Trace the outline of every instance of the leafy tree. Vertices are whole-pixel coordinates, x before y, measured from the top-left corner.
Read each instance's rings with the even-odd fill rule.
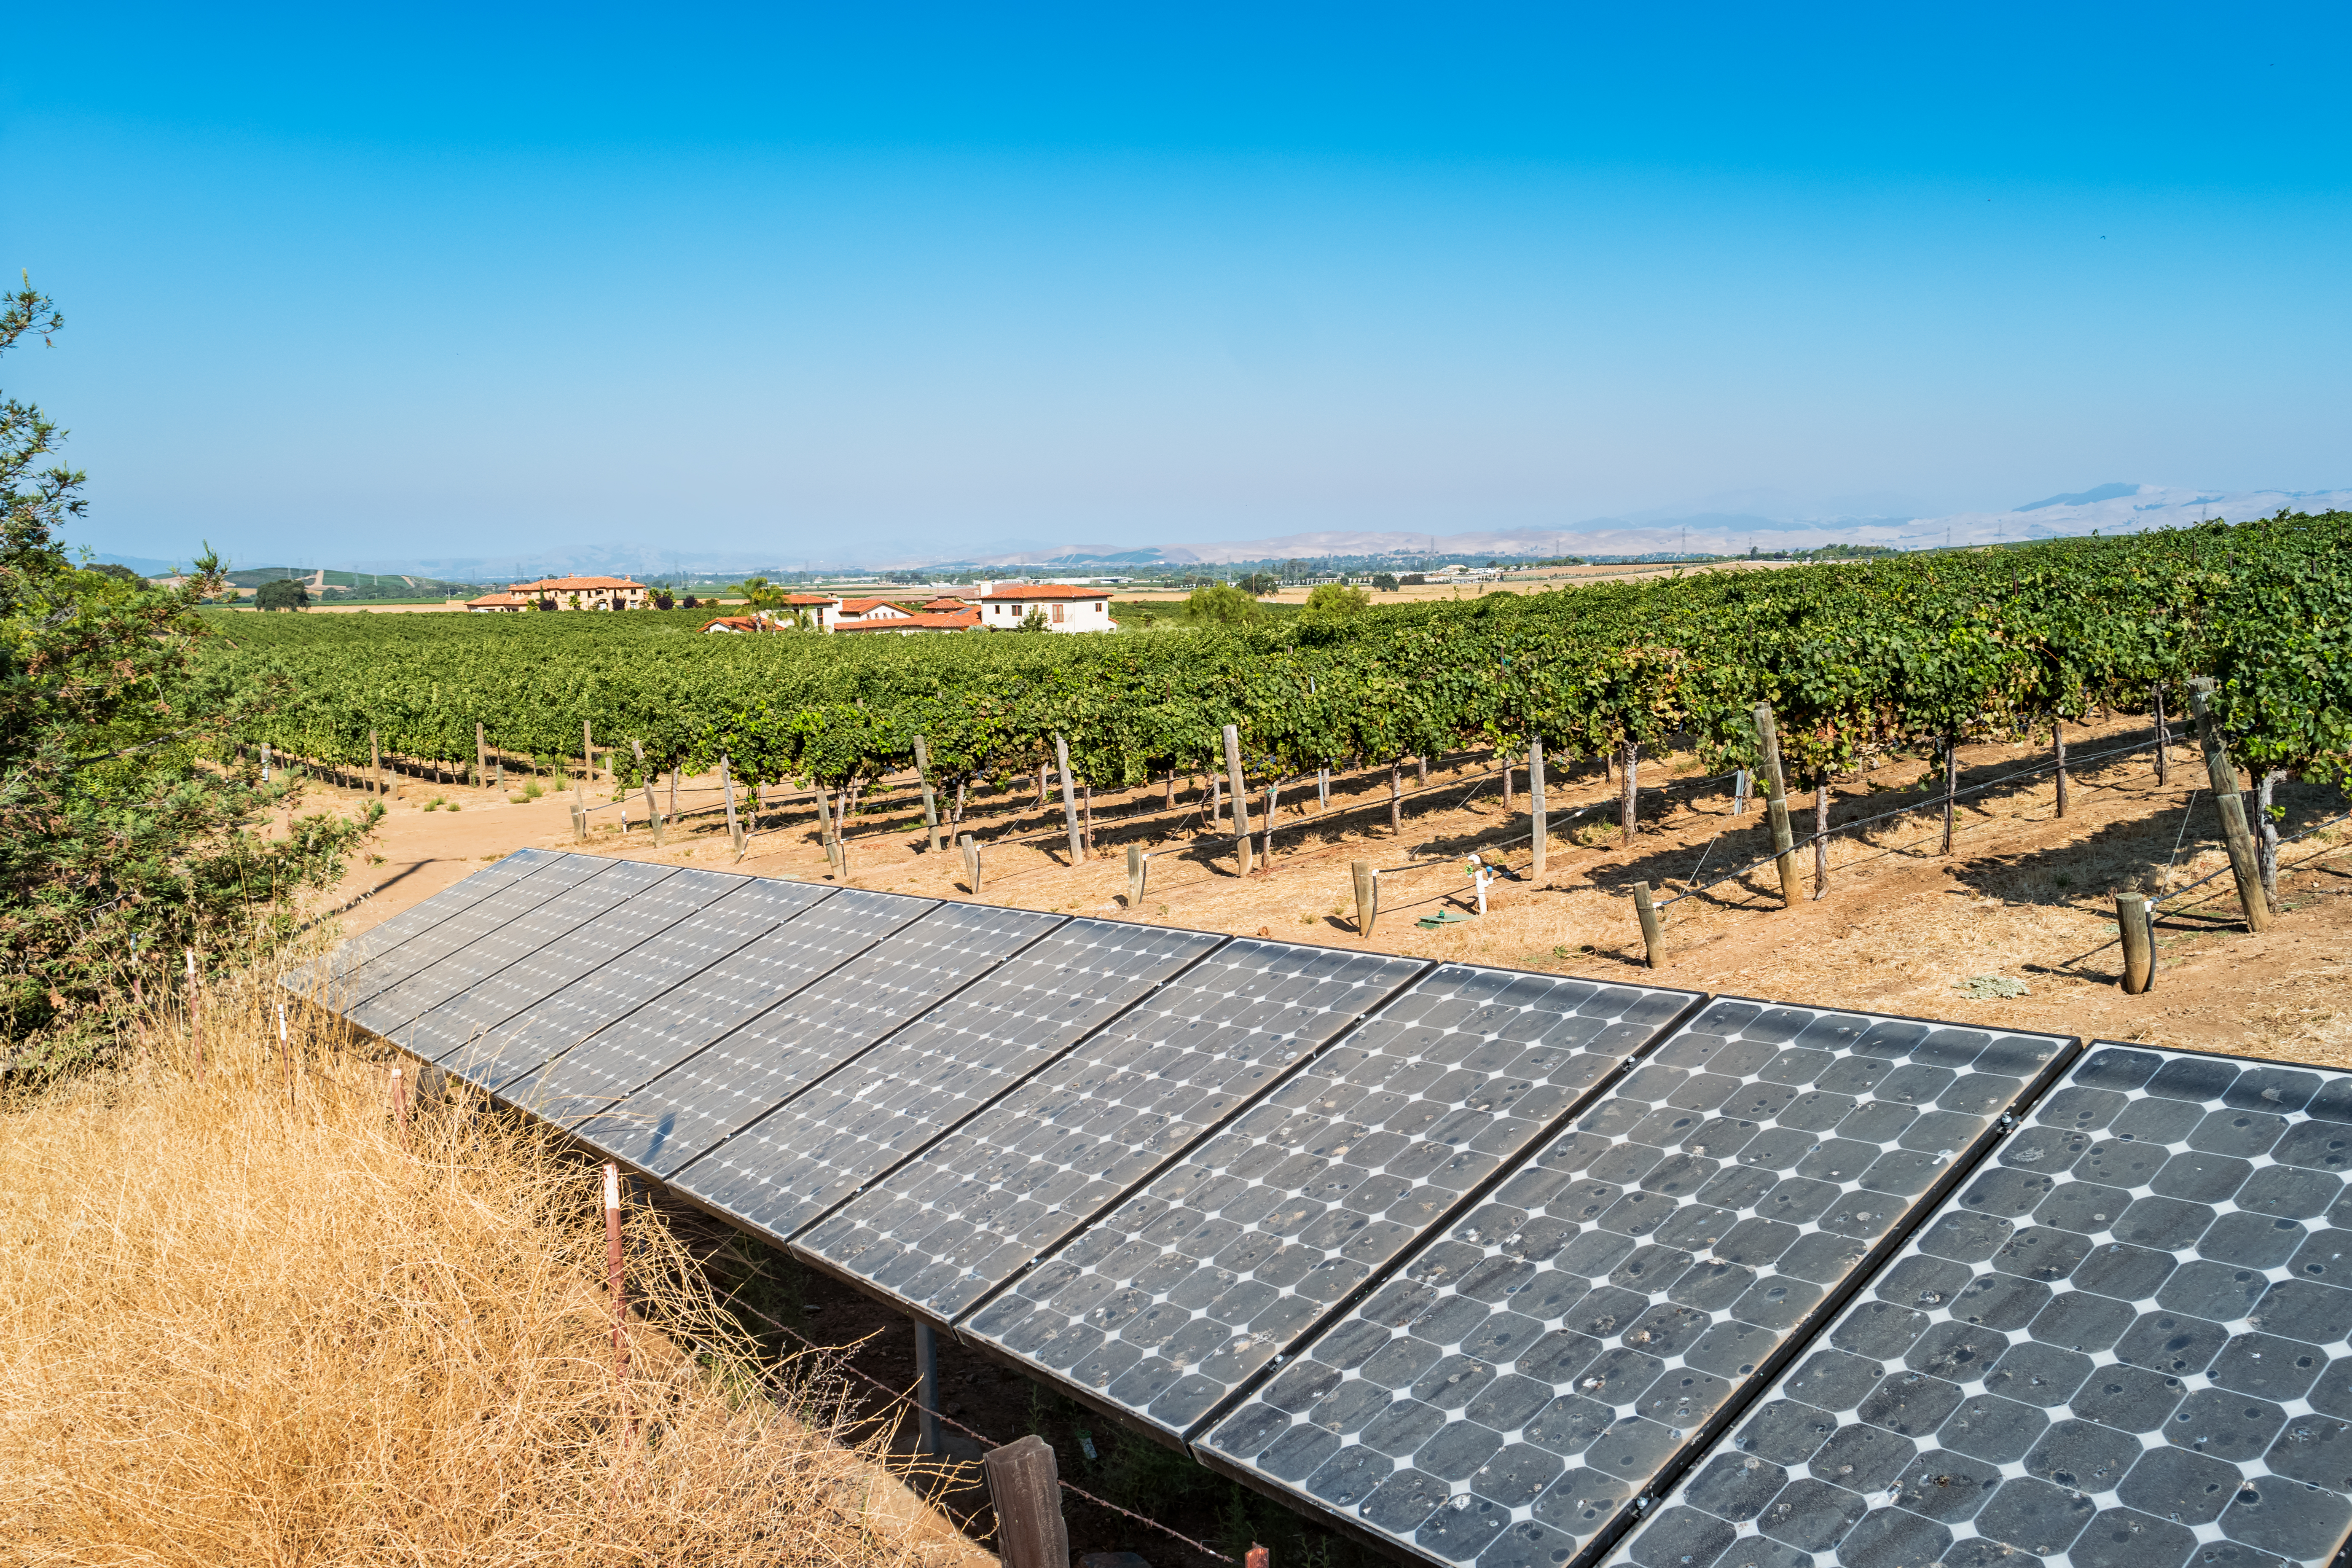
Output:
[[[685,596],[681,602],[684,608],[692,609],[699,607],[699,603],[696,596],[690,595]]]
[[[1241,590],[1254,596],[1264,596],[1277,594],[1281,585],[1279,580],[1271,573],[1257,573],[1245,577],[1238,585]]]
[[[147,580],[130,568],[115,563],[85,562],[82,569],[128,584],[143,586]]]
[[[652,596],[655,606],[662,610],[669,610],[676,607],[677,602],[672,594],[666,589],[655,593]]]
[[[1033,607],[1024,618],[1017,628],[1022,633],[1047,633],[1050,629],[1050,623],[1043,607]]]
[[[1393,593],[1399,591],[1400,584],[1396,575],[1387,573],[1376,574],[1372,580],[1374,589],[1380,592]]]
[[[263,584],[257,591],[255,600],[258,608],[265,611],[285,610],[293,611],[307,610],[310,601],[305,585],[294,579],[278,579]]]
[[[1364,590],[1338,584],[1324,584],[1312,589],[1304,605],[1304,615],[1311,620],[1330,621],[1342,620],[1360,613],[1370,605],[1370,597]]]
[[[230,740],[257,729],[294,690],[281,666],[266,663],[232,677],[196,658],[210,631],[193,609],[225,585],[220,561],[207,550],[180,589],[160,589],[71,565],[55,536],[67,519],[83,515],[82,474],[51,459],[64,434],[34,405],[0,397],[0,1069],[48,1074],[106,1052],[121,1040],[136,995],[153,1000],[180,983],[183,947],[210,964],[239,960],[296,933],[301,895],[331,884],[377,817],[298,816],[267,837],[272,818],[299,796],[299,769],[266,786]],[[63,319],[28,280],[0,305],[0,354],[31,333],[49,340]]]
[[[1256,618],[1259,612],[1254,599],[1239,587],[1213,583],[1195,589],[1188,596],[1185,611],[1194,623],[1230,626],[1244,625]]]

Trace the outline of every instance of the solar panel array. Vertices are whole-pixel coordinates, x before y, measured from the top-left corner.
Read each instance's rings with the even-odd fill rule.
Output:
[[[2031,1568],[2040,1562],[2233,1568],[2326,1557],[2352,1525],[2352,1078],[2123,1047],[2078,1058],[2072,1039],[1802,1007],[541,851],[519,852],[286,978],[287,984],[855,1285],[1331,1523],[1424,1562],[1484,1567]]]
[[[1953,1174],[2066,1047],[2063,1038],[1990,1033],[1851,1014],[1719,999],[1457,1224],[1428,1241],[1384,1287],[1305,1350],[1204,1443],[1205,1456],[1442,1562],[1528,1565],[1565,1561],[1623,1522],[1649,1481],[1675,1460],[1826,1295],[1854,1275],[1940,1178]]]
[[[1624,1543],[1612,1561],[1664,1568],[1816,1563],[1888,1568],[1897,1564],[2262,1565],[2329,1561],[2352,1524],[2352,1076],[2100,1043],[1968,1182]]]

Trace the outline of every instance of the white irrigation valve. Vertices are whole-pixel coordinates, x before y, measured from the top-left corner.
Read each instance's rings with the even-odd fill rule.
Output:
[[[1487,913],[1486,889],[1494,874],[1492,869],[1475,853],[1467,858],[1465,869],[1475,881],[1477,914],[1483,916]]]

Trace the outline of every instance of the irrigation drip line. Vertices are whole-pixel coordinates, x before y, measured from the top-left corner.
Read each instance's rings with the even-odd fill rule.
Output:
[[[1791,844],[1789,853],[1794,853],[1860,828],[1925,810],[1941,809],[1948,798],[1952,801],[2055,770],[2060,764],[2053,760],[2028,769],[2005,773],[1947,796],[1939,795],[1920,802],[1814,833]],[[1708,882],[1690,888],[1656,906],[1661,909],[1745,875],[1776,860],[1780,852],[1774,851],[1725,873]],[[2068,758],[2064,765],[2070,768],[2112,757],[2132,754],[2148,749],[2146,743]]]
[[[847,1361],[837,1348],[822,1346],[781,1321],[747,1304],[740,1309],[800,1342],[822,1358],[879,1389],[894,1402],[910,1406],[991,1448],[1003,1447],[1003,1443],[960,1422],[940,1411],[923,1405],[911,1394],[893,1388]],[[1152,1519],[1108,1501],[1057,1476],[1060,1487],[1087,1502],[1145,1524],[1209,1557],[1231,1565],[1235,1560]]]

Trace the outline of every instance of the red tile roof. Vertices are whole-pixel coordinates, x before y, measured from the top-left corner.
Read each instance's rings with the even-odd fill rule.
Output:
[[[980,625],[980,612],[976,607],[967,606],[959,611],[944,613],[925,613],[869,620],[835,622],[835,633],[926,631],[959,631],[975,628]]]
[[[883,598],[859,598],[842,601],[841,609],[844,616],[870,615],[874,610],[886,608],[894,611],[904,611],[904,606]]]

